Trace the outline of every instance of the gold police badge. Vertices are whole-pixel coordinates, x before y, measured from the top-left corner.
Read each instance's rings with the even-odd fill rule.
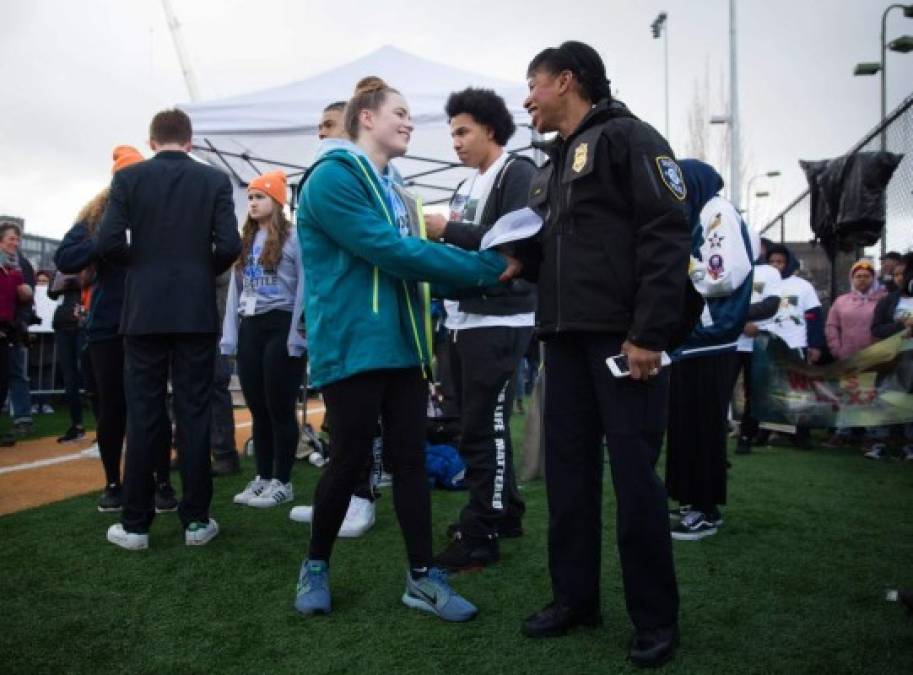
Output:
[[[588,153],[588,143],[580,143],[575,149],[574,154],[574,158],[572,166],[572,170],[578,174],[586,165]]]

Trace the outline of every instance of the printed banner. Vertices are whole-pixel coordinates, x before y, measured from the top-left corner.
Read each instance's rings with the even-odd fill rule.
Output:
[[[776,337],[764,333],[756,339],[752,362],[752,415],[763,422],[820,427],[869,427],[913,422],[913,339],[905,339],[902,332],[876,343],[849,358],[820,367],[806,364],[797,353]]]

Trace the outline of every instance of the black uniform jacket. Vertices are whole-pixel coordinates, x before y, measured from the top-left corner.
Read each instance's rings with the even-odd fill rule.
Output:
[[[637,119],[622,103],[603,101],[597,104],[568,139],[559,138],[544,147],[550,159],[538,172],[531,185],[530,204],[543,218],[544,224],[538,236],[517,249],[527,279],[538,281],[537,333],[543,338],[565,331],[584,331],[622,334],[635,345],[654,350],[671,350],[690,333],[704,304],[687,277],[692,239],[685,205],[686,189],[682,174],[666,141],[649,125]]]

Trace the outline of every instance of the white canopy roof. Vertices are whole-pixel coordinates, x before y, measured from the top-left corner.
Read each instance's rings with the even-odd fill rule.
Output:
[[[449,136],[444,106],[449,94],[469,86],[492,88],[503,97],[518,123],[518,130],[508,147],[517,148],[529,146],[530,130],[519,125],[529,122],[521,104],[527,92],[520,77],[514,84],[427,60],[390,46],[385,46],[361,58],[310,78],[265,90],[218,100],[178,105],[191,116],[194,132],[195,154],[213,165],[229,172],[239,187],[261,172],[277,168],[285,170],[292,184],[310,162],[317,144],[316,129],[323,110],[331,102],[349,99],[357,80],[369,75],[377,75],[402,92],[409,104],[415,127],[408,158],[397,160],[397,167],[428,201],[444,199],[466,172],[463,168],[453,168],[424,179],[414,175],[456,162]]]

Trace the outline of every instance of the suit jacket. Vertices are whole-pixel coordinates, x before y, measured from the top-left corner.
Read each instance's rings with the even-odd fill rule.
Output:
[[[107,207],[98,231],[97,253],[104,260],[125,265],[127,274],[120,330],[125,335],[192,333],[218,333],[219,325],[216,301],[216,277],[229,268],[240,253],[241,247],[229,178],[218,170],[194,160],[186,153],[178,151],[161,151],[153,158],[121,170],[114,175]]]

